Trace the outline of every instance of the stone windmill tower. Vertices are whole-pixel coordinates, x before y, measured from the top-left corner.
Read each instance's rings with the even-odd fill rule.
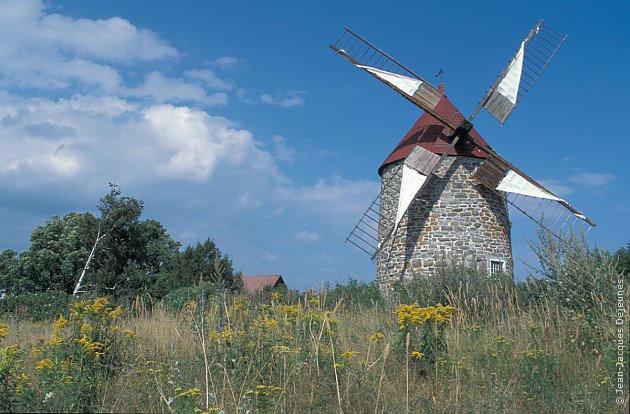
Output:
[[[451,260],[463,261],[470,265],[486,267],[493,272],[503,271],[512,273],[513,267],[510,238],[510,225],[507,202],[500,194],[491,191],[476,180],[472,174],[490,154],[473,145],[472,141],[449,149],[449,130],[440,121],[425,112],[417,121],[379,168],[382,183],[380,199],[379,243],[384,244],[377,257],[377,278],[382,285],[388,285],[402,277],[433,272],[443,258]],[[396,234],[387,238],[388,231],[396,221],[406,159],[417,146],[438,156],[448,154],[433,174],[431,181],[410,203],[405,214],[398,223]],[[444,95],[434,110],[447,119],[453,119],[458,123],[465,118]],[[486,142],[473,128],[469,133],[479,142]],[[438,89],[443,93],[443,85]]]
[[[489,273],[513,272],[508,204],[561,238],[578,226],[587,231],[595,225],[589,219],[496,153],[473,127],[472,121],[482,107],[503,124],[548,64],[566,37],[541,20],[530,32],[518,50],[471,115],[466,119],[445,95],[443,84],[436,88],[360,36],[348,29],[331,48],[344,58],[384,83],[425,111],[386,159],[378,171],[382,179],[381,191],[346,239],[377,261],[377,281],[383,290],[389,289],[394,282],[417,275],[430,275],[436,270],[441,257],[487,268]]]

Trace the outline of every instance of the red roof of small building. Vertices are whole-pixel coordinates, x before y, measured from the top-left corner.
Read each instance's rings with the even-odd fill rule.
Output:
[[[249,294],[252,294],[257,292],[268,286],[274,288],[280,286],[285,285],[281,275],[257,275],[253,276],[242,276],[243,283],[245,291]]]
[[[444,154],[450,143],[447,139],[450,129],[437,119],[425,112],[418,119],[415,123],[392,152],[386,159],[378,170],[379,176],[386,166],[397,161],[405,159],[411,152],[418,143],[424,148],[438,155]],[[456,126],[465,118],[457,109],[448,98],[445,94],[435,108],[436,113]],[[468,140],[460,143],[448,153],[454,155],[481,158],[486,158],[488,153],[479,148],[472,141]],[[481,137],[477,131],[473,128],[469,134],[475,139],[483,144],[488,145],[486,141]],[[439,90],[444,93],[444,86],[440,83]]]

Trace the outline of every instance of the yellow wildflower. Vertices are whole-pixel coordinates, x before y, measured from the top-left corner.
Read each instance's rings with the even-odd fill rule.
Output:
[[[51,369],[53,365],[53,363],[51,359],[47,358],[39,361],[36,365],[36,369],[44,370],[45,369]]]
[[[8,333],[8,326],[5,324],[0,324],[0,338],[4,338]]]
[[[113,320],[117,318],[124,313],[122,311],[120,306],[119,306],[109,312],[109,317]]]
[[[278,323],[276,319],[265,319],[264,322],[265,327],[269,329],[274,329],[277,327]]]
[[[80,332],[84,334],[91,333],[93,329],[92,328],[88,323],[83,323],[80,328]]]
[[[29,376],[25,373],[20,373],[15,377],[16,383],[15,392],[18,394],[24,393],[25,387],[28,383]]]
[[[125,329],[123,332],[126,337],[131,338],[136,336],[136,333],[134,331]]]
[[[359,353],[355,351],[347,351],[341,354],[342,357],[347,359],[350,360]]]
[[[94,313],[98,313],[110,303],[108,299],[104,297],[95,298],[92,305],[88,305],[84,308]]]
[[[383,340],[384,338],[384,334],[380,332],[377,332],[375,333],[369,337],[369,340],[373,342],[377,343]]]
[[[178,396],[183,397],[193,397],[201,395],[201,392],[199,388],[196,387],[180,393],[179,392]]]
[[[282,308],[282,313],[286,314],[289,318],[296,317],[299,313],[299,309],[297,305],[283,305]]]
[[[184,309],[188,311],[193,312],[197,309],[197,301],[194,299],[192,299],[184,304]]]
[[[49,346],[54,347],[61,345],[64,342],[63,337],[62,337],[57,334],[53,334],[50,340],[45,343],[49,345]]]
[[[227,343],[231,343],[234,339],[236,335],[236,333],[230,329],[226,327],[223,331],[210,331],[208,335],[210,339],[221,341],[225,341]]]
[[[54,322],[53,327],[54,331],[59,331],[64,329],[68,324],[68,320],[64,318],[64,316],[63,315],[59,315],[59,318]]]
[[[412,351],[414,352],[411,352],[411,356],[419,360],[420,359],[424,356],[424,353],[416,351]]]
[[[290,348],[286,346],[282,345],[274,345],[276,346],[272,346],[272,350],[279,353],[296,353],[300,351],[298,350],[293,350]]]
[[[419,307],[419,305],[414,303],[410,305],[404,304],[400,304],[396,309],[398,317],[398,321],[401,330],[409,327],[413,325],[421,325],[427,322],[434,321],[438,323],[445,323],[450,322],[457,309],[450,306],[444,306],[440,304],[423,308]]]
[[[97,341],[93,341],[85,335],[80,339],[75,339],[75,343],[76,342],[82,345],[84,349],[92,353],[97,357],[104,354],[101,351],[105,348],[105,344]]]

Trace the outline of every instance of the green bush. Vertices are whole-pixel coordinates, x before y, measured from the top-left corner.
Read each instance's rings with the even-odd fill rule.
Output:
[[[16,318],[36,321],[45,320],[52,320],[60,314],[65,313],[72,296],[63,291],[48,291],[46,292],[23,293],[16,295],[7,295],[2,299],[0,299],[0,314],[4,317],[11,315]]]
[[[333,307],[343,298],[343,304],[346,309],[370,309],[376,307],[382,307],[384,301],[379,289],[375,281],[367,282],[359,281],[351,277],[346,285],[337,283],[334,287],[326,286],[326,305],[332,305]]]
[[[541,278],[537,279],[530,278],[527,288],[531,299],[537,300],[544,299],[567,310],[578,313],[588,312],[597,309],[612,310],[616,305],[616,286],[619,278],[624,277],[628,285],[628,275],[621,275],[617,268],[617,261],[609,252],[595,248],[591,249],[584,234],[571,234],[568,240],[560,240],[554,235],[541,228],[539,232],[539,244],[530,243],[531,248],[537,256],[540,264],[533,268]]]
[[[165,309],[175,312],[179,312],[186,304],[192,301],[199,301],[203,298],[206,299],[210,297],[215,296],[219,293],[219,288],[213,283],[207,282],[209,283],[204,283],[194,286],[184,287],[174,290],[163,297],[161,302]]]
[[[393,299],[398,303],[417,303],[422,306],[433,304],[443,304],[466,310],[468,314],[480,316],[491,314],[497,309],[506,309],[505,304],[515,302],[517,298],[513,277],[507,274],[502,274],[489,275],[485,270],[454,262],[449,263],[445,262],[437,271],[435,275],[429,276],[418,275],[394,286]]]

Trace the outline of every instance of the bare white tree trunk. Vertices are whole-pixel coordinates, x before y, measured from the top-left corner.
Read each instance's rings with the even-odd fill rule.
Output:
[[[97,235],[90,253],[87,259],[79,279],[77,283],[73,292],[75,296],[79,293],[83,283],[83,281],[90,267],[92,259],[94,258],[97,246],[102,239],[107,236],[108,233],[101,235],[101,224],[99,223]]]

